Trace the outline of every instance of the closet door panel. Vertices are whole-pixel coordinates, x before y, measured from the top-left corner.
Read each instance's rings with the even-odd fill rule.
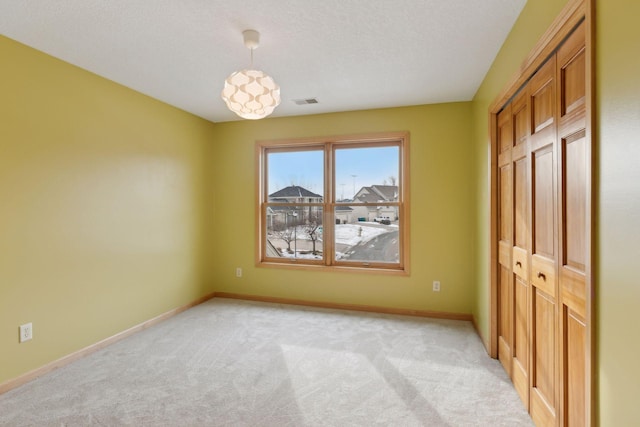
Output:
[[[555,178],[555,163],[553,146],[552,144],[532,153],[532,223],[531,229],[533,233],[532,240],[533,244],[531,262],[531,282],[533,286],[542,290],[551,297],[556,298],[556,248],[555,231],[556,227]]]
[[[561,155],[562,159],[561,212],[561,253],[560,286],[563,305],[584,318],[586,318],[586,303],[587,299],[586,280],[586,265],[588,254],[586,238],[587,220],[587,184],[588,174],[587,141],[583,130],[562,139],[561,143],[562,147]]]
[[[514,206],[515,216],[514,229],[515,243],[514,245],[523,250],[527,251],[530,231],[528,213],[528,185],[527,160],[526,157],[516,161],[513,165],[514,171],[514,197],[515,201]]]
[[[511,107],[507,106],[498,116],[498,130],[499,152],[501,154],[508,151],[512,148],[513,144],[513,139],[511,123]]]
[[[585,237],[587,196],[586,191],[586,139],[583,131],[563,139],[563,172],[564,184],[563,195],[564,225],[563,229],[564,247],[564,256],[563,264],[574,268],[580,271],[584,271],[586,262],[587,252]]]
[[[533,180],[533,253],[549,259],[553,259],[555,250],[554,237],[555,211],[554,194],[555,190],[554,175],[554,155],[552,146],[548,146],[541,150],[533,153],[533,166],[532,168]]]
[[[534,358],[535,362],[534,379],[534,386],[550,407],[553,407],[555,399],[555,390],[554,383],[555,365],[554,361],[555,347],[555,304],[554,299],[542,291],[536,289],[535,293],[534,312],[536,331],[534,343],[535,345]]]
[[[584,23],[579,26],[558,51],[557,55],[560,73],[560,85],[561,89],[560,104],[560,116],[564,117],[577,110],[584,110],[586,98],[586,63],[585,40],[585,27]]]
[[[586,324],[588,296],[586,274],[586,266],[589,254],[586,237],[588,206],[587,183],[589,176],[589,166],[587,141],[584,129],[561,139],[561,172],[560,247],[560,272],[559,283],[561,307],[563,315],[560,327],[563,355],[562,359],[563,409],[564,424],[570,426],[582,426],[587,418],[586,407],[587,346],[586,342],[587,328]]]
[[[559,327],[562,351],[562,413],[564,426],[583,426],[588,418],[586,413],[587,403],[586,381],[587,375],[587,306],[588,296],[586,272],[589,261],[588,223],[590,167],[590,149],[586,131],[586,81],[585,26],[583,22],[559,49],[557,53],[559,92],[558,108],[560,113],[559,128],[559,163],[560,169],[558,190],[560,198],[559,215],[559,275],[560,303],[562,315]]]
[[[529,336],[529,327],[528,323],[529,311],[529,288],[527,281],[515,276],[514,280],[515,308],[514,318],[515,324],[513,350],[512,379],[515,387],[523,403],[528,410],[529,406]]]
[[[513,360],[511,376],[515,387],[525,407],[529,409],[529,359],[530,333],[529,320],[530,316],[529,305],[529,279],[530,217],[528,200],[530,196],[528,167],[529,161],[529,124],[528,89],[524,88],[514,99],[512,103],[512,124],[514,132],[514,146],[512,150],[513,200],[513,252],[512,261],[514,302],[514,323],[512,353]]]
[[[585,379],[586,357],[585,347],[586,345],[586,325],[582,317],[576,314],[569,309],[565,307],[564,317],[563,322],[566,326],[564,352],[566,369],[564,377],[565,391],[565,425],[570,426],[584,426],[586,417],[585,406]]]
[[[511,243],[512,225],[512,206],[511,165],[507,164],[499,169],[499,189],[500,187],[499,195],[500,205],[499,209],[501,213],[500,230],[500,241]]]
[[[560,281],[559,279],[560,284],[562,303],[564,305],[578,315],[586,319],[586,300],[585,277],[584,273],[576,271],[570,268],[564,268],[561,270]]]
[[[558,299],[556,274],[557,262],[557,180],[556,66],[555,58],[551,57],[532,78],[529,84],[531,117],[530,156],[531,214],[530,228],[531,250],[530,278],[531,314],[531,337],[530,412],[535,423],[540,426],[555,425],[557,420],[559,357],[557,326],[558,318]]]
[[[525,89],[521,93],[514,98],[512,110],[514,133],[514,146],[526,145],[529,134],[529,121],[528,114],[527,93]]]
[[[555,332],[556,316],[556,305],[553,298],[542,291],[534,288],[534,299],[533,303],[534,335],[532,350],[533,366],[532,370],[531,407],[531,414],[536,425],[545,426],[555,424],[555,412],[556,390],[555,386],[556,366],[556,336]]]
[[[511,340],[512,334],[512,278],[512,274],[510,270],[501,265],[499,279],[499,305],[500,313],[498,326],[499,330],[498,357],[506,372],[511,376],[512,360],[512,354],[511,350],[512,346]]]
[[[513,144],[513,128],[511,124],[511,107],[507,106],[498,116],[497,136],[499,149],[498,188],[498,231],[499,235],[498,248],[498,315],[498,357],[505,370],[511,375],[512,359],[513,325],[513,281],[511,267],[511,251],[513,239],[513,223],[512,191],[511,151]]]
[[[554,124],[556,100],[555,93],[555,62],[551,59],[545,63],[537,73],[533,77],[530,83],[530,95],[531,121],[532,135],[539,133],[544,129]]]

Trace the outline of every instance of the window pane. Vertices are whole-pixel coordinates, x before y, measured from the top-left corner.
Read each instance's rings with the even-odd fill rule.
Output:
[[[303,259],[310,259],[323,260],[323,228],[322,220],[323,216],[322,207],[316,206],[293,207],[289,206],[278,206],[268,205],[267,210],[267,225],[266,229],[267,237],[267,256]]]
[[[269,201],[296,203],[315,202],[322,202],[324,191],[324,150],[314,150],[312,151],[282,152],[271,152],[267,154],[268,190]]]
[[[336,221],[335,230],[335,241],[336,261],[399,263],[399,222],[397,218],[397,206],[367,206],[351,205],[336,207],[335,214]]]
[[[335,167],[336,201],[348,201],[356,203],[390,201],[398,201],[399,157],[399,147],[394,145],[389,147],[341,148],[335,150]]]

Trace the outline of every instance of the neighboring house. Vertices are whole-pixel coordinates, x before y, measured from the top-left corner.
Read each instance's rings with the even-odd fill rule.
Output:
[[[355,222],[357,221],[357,217],[353,215],[354,209],[349,206],[336,206],[335,219],[336,217],[336,224],[338,221],[343,224]]]
[[[310,206],[306,209],[299,208],[291,206],[278,206],[270,205],[268,212],[268,224],[302,224],[307,223],[310,219],[318,218],[321,222],[321,207],[314,206]],[[323,203],[323,196],[312,192],[300,186],[288,186],[273,193],[268,196],[270,203]]]
[[[269,202],[278,201],[283,201],[291,203],[322,203],[323,199],[323,196],[312,192],[300,186],[288,186],[277,191],[269,195]]]
[[[372,221],[378,217],[389,217],[392,221],[398,219],[397,206],[357,206],[358,203],[377,203],[387,201],[392,201],[394,202],[398,200],[398,187],[394,185],[373,185],[360,188],[354,197],[353,215],[356,220],[359,218],[365,218],[366,221]]]
[[[336,219],[343,223],[352,223],[357,222],[359,218],[364,218],[367,222],[379,217],[389,217],[392,221],[397,219],[397,206],[357,206],[361,203],[375,203],[398,200],[398,187],[391,185],[373,185],[364,187],[357,192],[349,206],[344,205],[336,207]],[[321,214],[321,207],[309,207],[305,209],[293,206],[287,206],[269,205],[267,212],[267,224],[272,227],[282,223],[286,226],[294,224],[306,224],[310,218],[319,218]],[[288,186],[269,195],[269,203],[323,203],[323,197],[300,186]]]

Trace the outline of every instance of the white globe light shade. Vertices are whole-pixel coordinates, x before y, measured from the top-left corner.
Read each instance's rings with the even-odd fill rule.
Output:
[[[221,95],[228,108],[242,118],[255,120],[263,118],[271,114],[280,103],[280,88],[271,77],[259,70],[242,70],[233,73],[225,80],[224,87]]]

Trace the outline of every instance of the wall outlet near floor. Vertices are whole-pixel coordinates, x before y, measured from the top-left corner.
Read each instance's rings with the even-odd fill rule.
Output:
[[[241,276],[242,278],[242,268],[238,267],[236,269],[236,277],[240,278]]]
[[[19,341],[20,343],[28,341],[32,339],[33,337],[33,328],[32,323],[25,323],[27,324],[20,325],[19,328],[20,335],[19,337]]]
[[[433,291],[435,292],[439,292],[440,290],[440,281],[433,281]]]

